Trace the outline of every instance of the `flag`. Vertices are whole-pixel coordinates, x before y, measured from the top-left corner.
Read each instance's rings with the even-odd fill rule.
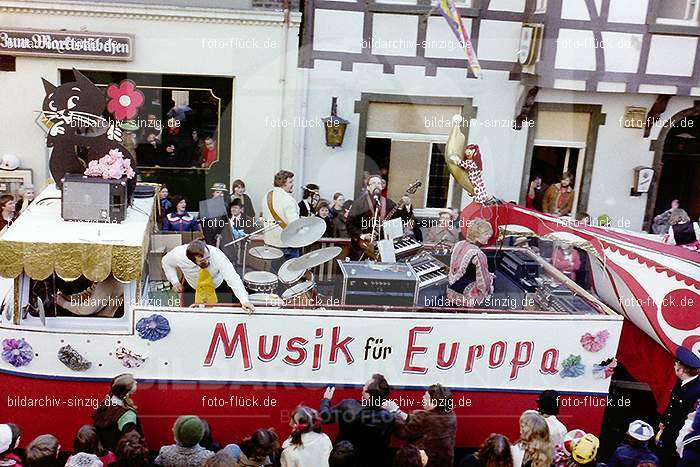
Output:
[[[438,8],[460,43],[465,48],[468,62],[473,73],[478,79],[482,78],[481,68],[479,64],[478,59],[474,51],[468,34],[463,24],[462,19],[458,12],[453,0],[438,0]]]

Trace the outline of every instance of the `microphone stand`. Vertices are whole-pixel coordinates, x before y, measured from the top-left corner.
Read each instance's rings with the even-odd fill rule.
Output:
[[[238,239],[232,241],[224,245],[226,247],[237,243],[244,240],[244,252],[242,268],[242,275],[245,275],[246,264],[247,260],[247,252],[250,240],[253,235],[263,232],[262,233],[278,225],[276,221],[271,221],[270,225],[266,225],[259,229]]]

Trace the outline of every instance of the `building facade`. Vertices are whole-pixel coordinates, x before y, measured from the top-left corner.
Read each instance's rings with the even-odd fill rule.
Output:
[[[108,57],[86,58],[65,57],[50,51],[40,56],[6,53],[0,78],[4,113],[0,127],[0,154],[13,154],[20,158],[23,168],[32,170],[34,184],[41,190],[50,176],[48,166],[49,152],[39,114],[45,94],[41,77],[56,85],[73,80],[73,69],[77,69],[98,85],[117,83],[124,79],[132,79],[147,98],[137,116],[144,121],[153,113],[161,125],[155,132],[164,138],[172,105],[193,109],[192,124],[181,128],[198,132],[198,139],[186,144],[191,152],[203,146],[207,137],[213,140],[216,162],[205,168],[195,157],[175,164],[166,161],[152,160],[139,169],[144,178],[166,181],[172,193],[186,193],[191,210],[197,210],[197,201],[208,195],[209,187],[216,182],[230,183],[235,177],[245,180],[254,198],[260,199],[263,187],[271,186],[272,176],[279,166],[295,168],[300,139],[299,130],[276,123],[289,119],[286,113],[299,106],[297,58],[297,37],[302,15],[272,8],[259,8],[249,2],[207,1],[196,7],[191,2],[165,1],[141,3],[8,1],[0,7],[2,33],[11,38],[25,30],[41,33],[73,32],[132,35],[131,60],[115,60]],[[160,138],[164,147],[170,143]]]
[[[700,179],[697,151],[700,57],[697,2],[629,0],[475,0],[456,3],[483,69],[483,79],[476,79],[467,68],[466,57],[443,18],[427,0],[344,1],[318,0],[306,3],[299,65],[309,70],[308,114],[326,114],[331,95],[338,96],[339,114],[351,121],[342,148],[306,148],[305,179],[322,185],[339,184],[340,191],[359,193],[364,172],[380,171],[388,174],[390,195],[399,197],[406,183],[416,178],[424,180],[424,190],[416,194],[415,206],[441,207],[466,204],[471,199],[446,178],[441,160],[451,115],[458,112],[472,121],[462,129],[468,141],[482,147],[487,188],[500,199],[524,203],[531,177],[540,173],[547,183],[556,182],[564,169],[575,174],[574,211],[613,217],[613,225],[639,230],[676,198],[696,217],[700,214],[700,200],[694,187]],[[638,167],[652,167],[655,173],[648,194],[631,193]],[[321,131],[309,130],[306,141],[319,141]],[[331,175],[339,170],[352,176],[337,180]]]
[[[74,67],[101,86],[130,77],[145,91],[148,103],[141,114],[158,113],[165,122],[170,105],[192,107],[198,115],[199,140],[209,137],[216,141],[217,161],[209,166],[149,162],[141,171],[145,178],[164,181],[192,198],[205,197],[211,183],[243,179],[254,202],[261,199],[277,169],[284,168],[297,173],[297,198],[304,183],[318,183],[325,199],[340,191],[349,198],[360,193],[365,174],[379,172],[388,178],[388,194],[397,199],[409,183],[419,179],[424,183],[413,199],[417,207],[465,206],[471,199],[448,175],[442,157],[453,113],[466,117],[462,129],[468,142],[481,146],[488,191],[503,200],[524,203],[530,181],[537,173],[552,184],[565,169],[575,174],[574,212],[612,216],[614,226],[641,230],[676,197],[694,218],[700,215],[700,200],[694,187],[700,177],[698,134],[700,123],[700,76],[698,6],[693,0],[465,0],[456,2],[484,73],[480,80],[468,69],[465,53],[437,9],[426,0],[307,0],[296,13],[294,3],[209,0],[191,8],[185,0],[163,0],[146,5],[135,0],[123,3],[8,1],[1,6],[2,27],[10,30],[71,31],[133,35],[133,57],[129,60],[67,58],[54,53],[41,56],[4,53],[0,82],[6,114],[0,127],[0,154],[16,154],[40,186],[49,176],[44,133],[37,119],[44,93],[40,77],[55,83],[70,81]],[[350,122],[341,147],[327,147],[321,119],[329,115],[332,97],[337,97],[337,114]],[[640,167],[654,170],[649,192],[632,191]]]

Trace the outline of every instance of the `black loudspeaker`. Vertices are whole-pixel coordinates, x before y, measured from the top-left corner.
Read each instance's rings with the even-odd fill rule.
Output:
[[[126,218],[127,200],[127,188],[126,181],[122,180],[105,179],[74,174],[66,174],[63,180],[61,211],[61,217],[67,221],[101,222],[108,223],[120,223]]]

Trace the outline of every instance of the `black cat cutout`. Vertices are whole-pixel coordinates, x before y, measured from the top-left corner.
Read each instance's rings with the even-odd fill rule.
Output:
[[[49,163],[51,174],[58,188],[62,189],[62,179],[67,174],[83,174],[90,161],[100,159],[113,149],[119,150],[131,163],[131,167],[135,169],[136,162],[132,155],[121,143],[121,129],[117,126],[117,122],[103,117],[107,100],[107,96],[86,77],[78,71],[73,69],[75,81],[56,86],[42,78],[46,94],[42,107],[42,112],[50,125],[47,137],[47,147],[52,148]],[[136,184],[136,175],[127,181],[128,199],[131,200]]]

